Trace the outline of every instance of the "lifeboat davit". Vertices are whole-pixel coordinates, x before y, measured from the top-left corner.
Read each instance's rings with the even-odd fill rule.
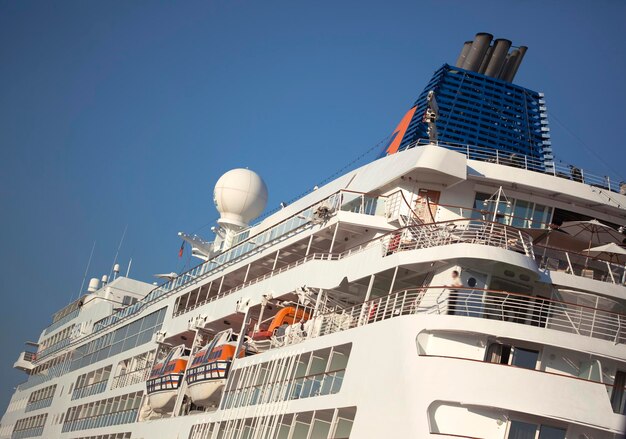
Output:
[[[227,379],[230,368],[237,346],[237,338],[232,329],[228,329],[219,333],[205,346],[195,354],[191,365],[187,371],[186,379],[188,388],[187,392],[194,404],[205,407],[215,406],[219,403],[223,389]],[[240,355],[243,356],[243,350]]]
[[[182,379],[184,375],[188,360],[188,356],[185,356],[185,346],[182,345],[172,349],[164,359],[153,366],[150,376],[146,382],[148,399],[151,409],[158,413],[166,413],[172,411],[174,407],[179,388],[182,383]]]

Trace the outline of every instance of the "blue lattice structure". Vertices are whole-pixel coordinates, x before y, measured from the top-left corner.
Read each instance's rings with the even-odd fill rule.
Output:
[[[514,156],[521,155],[542,161],[547,169],[553,167],[553,160],[545,101],[543,94],[519,86],[498,78],[444,64],[433,76],[403,120],[405,126],[396,130],[394,143],[399,143],[396,150],[402,150],[413,146],[418,139],[428,139],[427,126],[423,119],[427,106],[426,96],[430,90],[434,90],[439,107],[439,116],[436,122],[439,141],[452,144],[464,144],[496,149]]]

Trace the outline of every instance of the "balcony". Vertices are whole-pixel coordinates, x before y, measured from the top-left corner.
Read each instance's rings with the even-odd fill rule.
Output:
[[[47,327],[44,331],[44,336],[54,331],[72,320],[78,316],[80,312],[80,308],[77,308],[64,315]]]
[[[242,261],[259,252],[303,231],[308,227],[323,221],[328,218],[320,218],[320,211],[327,212],[328,216],[341,211],[373,216],[378,216],[389,219],[398,217],[400,211],[404,208],[405,213],[409,213],[408,205],[400,190],[388,196],[371,196],[361,193],[345,190],[341,190],[315,203],[275,225],[253,236],[241,235],[246,237],[232,247],[217,256],[153,290],[142,300],[110,316],[95,323],[93,333],[96,333],[136,314],[147,305],[162,299],[182,289],[192,282],[209,277],[229,266]]]
[[[151,370],[151,366],[149,366],[141,369],[135,370],[131,372],[125,373],[114,377],[112,382],[111,389],[121,388],[124,387],[140,383],[145,383],[149,377]]]
[[[626,320],[626,315],[592,307],[538,297],[495,290],[460,288],[451,289],[443,286],[436,286],[400,291],[347,308],[323,314],[315,318],[306,332],[301,331],[299,324],[294,326],[286,338],[273,341],[272,348],[298,343],[305,340],[371,324],[392,318],[410,315],[441,315],[482,319],[532,326],[620,344],[626,343],[626,334],[623,330]]]
[[[91,384],[80,388],[74,389],[72,395],[71,400],[79,399],[81,398],[90,396],[104,392],[106,389],[106,385],[108,381],[108,377],[107,379],[102,381]]]
[[[408,226],[386,234],[382,239],[383,253],[386,257],[397,252],[462,243],[476,244],[502,248],[524,254],[534,260],[533,244],[532,237],[528,234],[518,229],[498,223],[482,220],[461,219],[441,222]]]
[[[15,363],[14,362],[13,368],[24,371],[28,373],[35,367],[33,363],[35,357],[35,353],[31,352],[22,352]]]
[[[472,145],[468,145],[438,142],[437,146],[455,151],[465,155],[468,159],[492,163],[519,168],[531,171],[552,175],[561,178],[575,181],[598,187],[613,192],[620,193],[620,182],[617,180],[612,181],[608,176],[597,176],[582,169],[562,162],[555,163],[553,167],[548,167],[545,161],[535,157],[519,154],[513,154],[499,150]],[[408,148],[430,144],[430,141],[425,139],[419,139],[407,147]]]
[[[536,251],[538,263],[541,269],[562,272],[573,275],[618,285],[626,285],[626,266],[609,262],[609,261],[588,256],[581,253],[561,250],[549,247],[540,246],[536,246]]]

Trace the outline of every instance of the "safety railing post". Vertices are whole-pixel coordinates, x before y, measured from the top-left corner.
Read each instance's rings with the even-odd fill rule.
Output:
[[[607,269],[612,282],[614,284],[616,283],[615,280],[611,265],[608,261],[606,261]]]
[[[575,274],[573,268],[568,252],[565,252],[566,260],[567,258],[568,267],[570,271],[571,274]]]

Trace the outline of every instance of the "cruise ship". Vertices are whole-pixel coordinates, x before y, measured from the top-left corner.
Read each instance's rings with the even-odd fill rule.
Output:
[[[625,429],[626,379],[626,184],[559,161],[552,154],[544,95],[512,83],[527,48],[483,33],[464,44],[456,64],[441,67],[383,146],[379,158],[339,177],[264,217],[269,191],[261,176],[249,169],[233,169],[217,180],[213,196],[220,218],[211,238],[179,233],[199,264],[187,272],[163,274],[161,285],[129,278],[117,264],[111,277],[92,278],[82,296],[54,314],[36,342],[29,342],[14,364],[27,378],[15,391],[1,421],[0,438],[137,439],[293,439],[362,438],[605,439],[622,437]]]

